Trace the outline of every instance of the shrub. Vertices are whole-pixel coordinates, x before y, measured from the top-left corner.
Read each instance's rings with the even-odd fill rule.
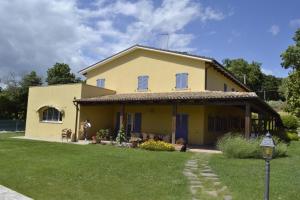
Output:
[[[249,140],[244,138],[243,136],[235,134],[230,134],[230,133],[219,139],[217,145],[218,149],[222,151],[226,157],[233,158],[262,158],[262,150],[260,146],[261,140],[262,142],[262,137],[256,138],[258,139],[251,139]],[[277,144],[275,149],[274,156],[275,157],[285,156],[287,151],[287,145],[284,143],[280,142],[280,139],[275,137],[274,139]]]
[[[298,141],[299,140],[299,136],[298,136],[297,132],[290,131],[286,131],[286,134],[289,140],[292,141]]]
[[[273,156],[274,158],[279,157],[285,157],[287,154],[287,145],[285,143],[279,142],[281,143],[277,143],[275,149]]]
[[[97,140],[101,141],[102,140],[110,138],[109,137],[109,130],[107,129],[100,129],[96,134],[96,136]]]
[[[126,141],[126,135],[124,127],[121,127],[119,131],[118,132],[116,139],[116,141],[119,145],[120,144],[125,141]]]
[[[148,150],[157,151],[174,151],[175,149],[173,145],[172,144],[161,141],[155,141],[151,139],[152,140],[149,140],[145,142],[140,145],[140,148]]]
[[[295,130],[297,129],[299,124],[298,125],[298,121],[297,117],[294,116],[289,114],[285,114],[287,115],[282,115],[281,117],[284,127],[290,130]]]

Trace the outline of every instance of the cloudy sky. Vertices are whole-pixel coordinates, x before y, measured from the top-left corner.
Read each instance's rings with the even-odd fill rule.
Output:
[[[285,2],[278,0],[259,0],[245,1],[227,0],[219,1],[197,0],[142,0],[138,1],[128,0],[9,0],[0,0],[0,77],[6,76],[10,72],[21,75],[35,69],[40,75],[45,75],[46,70],[56,62],[64,62],[69,64],[74,72],[110,55],[138,43],[157,47],[190,52],[196,54],[213,57],[220,61],[226,58],[244,58],[250,61],[254,60],[262,63],[264,73],[280,76],[286,76],[288,72],[280,67],[280,54],[288,45],[293,44],[292,37],[296,29],[300,27],[300,0],[290,0]]]

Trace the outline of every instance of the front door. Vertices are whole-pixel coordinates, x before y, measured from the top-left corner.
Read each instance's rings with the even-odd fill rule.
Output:
[[[186,141],[184,142],[188,142],[188,115],[186,114],[177,114],[176,119],[176,140],[180,138],[182,138]]]

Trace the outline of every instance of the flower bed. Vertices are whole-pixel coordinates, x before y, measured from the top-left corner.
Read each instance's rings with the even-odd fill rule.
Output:
[[[174,151],[175,149],[173,145],[172,144],[161,141],[157,141],[150,139],[152,140],[149,140],[141,144],[139,147],[143,149],[155,151]]]

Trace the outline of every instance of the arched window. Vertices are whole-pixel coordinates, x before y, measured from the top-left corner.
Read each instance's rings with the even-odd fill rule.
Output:
[[[44,110],[43,109],[42,116],[42,121],[49,122],[61,122],[62,120],[62,113],[58,110],[57,109],[52,107],[49,107]]]

